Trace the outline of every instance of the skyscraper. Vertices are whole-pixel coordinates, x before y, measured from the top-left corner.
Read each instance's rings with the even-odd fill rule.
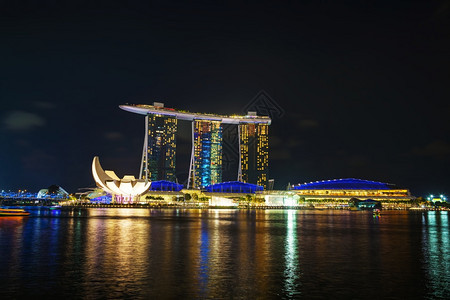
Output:
[[[261,185],[266,189],[267,188],[268,172],[268,123],[240,123],[239,126],[240,161],[240,169],[239,180],[250,183]]]
[[[121,105],[120,108],[127,111],[145,116],[146,131],[141,166],[140,177],[154,181],[161,180],[176,181],[175,170],[177,120],[189,121],[192,125],[192,146],[187,188],[201,189],[209,185],[222,182],[223,132],[223,124],[237,125],[239,133],[239,150],[240,156],[238,172],[238,180],[263,186],[267,189],[268,173],[268,126],[272,123],[268,116],[257,116],[256,112],[250,112],[246,115],[241,116],[235,115],[227,116],[223,115],[188,112],[165,107],[163,103],[155,102],[151,105],[142,104],[134,105]]]
[[[193,154],[191,158],[191,167],[190,176],[193,176],[194,188],[200,188],[212,184],[218,183],[222,181],[222,124],[220,121],[202,120],[193,120]]]
[[[150,114],[146,116],[146,140],[144,144],[140,176],[143,179],[148,179],[152,181],[162,180],[175,181],[175,171],[176,163],[175,159],[176,151],[176,142],[177,120],[175,116],[158,114]]]

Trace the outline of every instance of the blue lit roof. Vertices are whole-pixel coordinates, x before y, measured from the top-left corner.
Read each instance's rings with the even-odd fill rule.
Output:
[[[358,179],[350,178],[345,179],[340,179],[320,181],[295,185],[292,188],[295,190],[330,190],[334,189],[347,190],[387,190],[392,189],[392,185],[385,183],[378,182]]]
[[[183,187],[183,185],[168,181],[164,180],[160,180],[162,181],[152,181],[151,184],[149,191],[172,191],[176,192],[180,191]]]
[[[257,191],[263,191],[263,186],[258,185],[254,184],[246,183],[238,181],[233,181],[229,182],[226,182],[214,184],[205,187],[206,192],[225,193],[254,193]]]

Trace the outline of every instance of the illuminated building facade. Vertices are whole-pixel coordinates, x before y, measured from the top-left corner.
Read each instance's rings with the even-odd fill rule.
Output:
[[[191,113],[164,107],[163,103],[156,102],[152,105],[120,105],[121,109],[146,116],[146,132],[140,174],[140,178],[153,181],[160,180],[176,181],[175,171],[176,138],[177,120],[191,121],[192,127],[192,152],[187,187],[191,188],[200,189],[212,184],[220,183],[222,179],[222,144],[223,124],[230,124],[237,125],[239,133],[239,148],[240,158],[238,172],[238,180],[267,187],[268,155],[268,126],[271,122],[271,118],[264,116],[257,116],[255,112],[250,112],[244,116],[228,116],[212,114]]]
[[[240,168],[239,179],[244,182],[257,184],[262,186],[266,189],[267,188],[268,174],[268,155],[269,151],[268,142],[268,123],[241,123],[239,126]]]
[[[141,164],[140,178],[152,181],[164,180],[171,181],[175,181],[176,153],[176,142],[177,120],[175,116],[158,114],[150,114],[146,116],[146,132],[143,152]]]
[[[198,120],[193,120],[193,150],[191,158],[190,175],[193,175],[192,180],[194,184],[193,188],[202,188],[211,184],[222,182],[222,124],[220,121]]]
[[[105,171],[101,166],[97,156],[93,158],[92,167],[92,173],[97,186],[107,193],[112,195],[112,203],[135,203],[139,201],[140,196],[150,188],[151,182],[141,179],[137,179],[132,175],[127,175],[120,179],[114,171],[108,170]]]
[[[399,201],[408,201],[414,199],[409,190],[398,188],[391,184],[351,178],[342,179],[319,181],[295,185],[291,187],[294,192],[302,198],[306,200],[321,200],[344,201],[348,202],[351,198],[356,198],[360,200],[365,200],[369,199],[383,202],[383,203]]]
[[[209,193],[235,193],[254,194],[257,192],[262,192],[264,187],[253,184],[245,183],[244,183],[240,181],[233,181],[231,182],[225,182],[214,184],[208,185],[210,186],[205,187],[205,191]]]

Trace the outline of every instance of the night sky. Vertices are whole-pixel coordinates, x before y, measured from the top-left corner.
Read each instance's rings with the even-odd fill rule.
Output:
[[[0,1],[0,137],[0,189],[27,189],[35,192],[56,183],[70,192],[77,192],[78,188],[95,186],[91,173],[91,161],[97,154],[104,168],[115,170],[118,175],[138,174],[144,133],[144,117],[118,109],[120,104],[164,102],[167,107],[222,114],[243,113],[265,101],[273,118],[270,128],[270,178],[275,178],[275,188],[283,189],[289,184],[349,177],[392,183],[409,188],[416,197],[432,193],[450,193],[450,103],[450,1],[310,1],[233,3],[226,1],[196,1],[191,3],[160,1],[150,5],[145,1],[131,1],[118,4],[113,1],[102,1],[95,5],[90,1]],[[188,124],[181,122],[178,139],[177,174],[180,183],[186,180],[190,151]],[[225,180],[235,180],[236,157],[233,153],[233,129],[227,129],[229,134]]]

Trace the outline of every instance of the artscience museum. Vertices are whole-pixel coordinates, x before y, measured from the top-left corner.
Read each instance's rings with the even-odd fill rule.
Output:
[[[126,175],[121,179],[116,175],[114,171],[106,170],[106,171],[101,167],[98,156],[93,158],[92,167],[92,173],[98,187],[103,189],[107,193],[112,194],[112,202],[117,203],[134,203],[138,202],[139,196],[146,192],[151,187],[151,182],[141,179],[137,179],[131,175]]]

